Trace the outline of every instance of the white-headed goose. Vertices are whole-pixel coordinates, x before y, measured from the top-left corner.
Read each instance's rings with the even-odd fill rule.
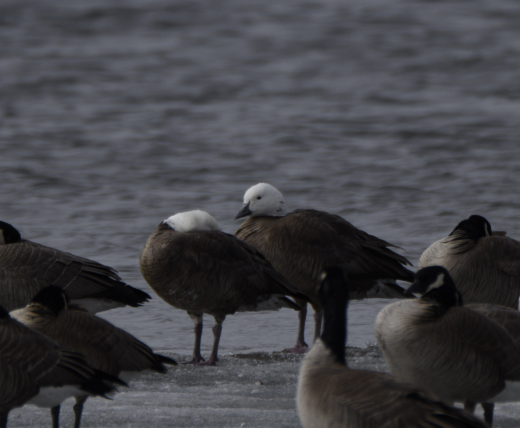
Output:
[[[174,307],[186,310],[195,323],[195,342],[192,363],[199,364],[203,361],[200,351],[200,343],[202,332],[202,317],[204,313],[211,315],[215,318],[216,324],[213,329],[214,343],[211,355],[206,364],[214,365],[217,360],[217,354],[222,325],[226,315],[241,311],[267,310],[288,307],[299,310],[300,306],[283,296],[287,295],[306,299],[282,275],[275,271],[269,262],[254,248],[231,235],[220,231],[216,220],[205,212],[198,210],[177,214],[161,222],[157,228],[148,239],[140,255],[140,267],[143,277],[159,296]]]
[[[297,409],[303,428],[327,427],[332,428],[402,428],[406,427],[439,428],[485,428],[484,424],[462,410],[453,408],[441,402],[431,394],[408,383],[398,381],[388,374],[350,369],[346,366],[345,354],[346,338],[346,315],[348,300],[348,285],[340,269],[332,268],[327,270],[325,279],[318,288],[324,312],[324,327],[322,335],[314,344],[301,363],[297,392]]]
[[[467,219],[460,222],[448,236],[432,244],[421,256],[418,264],[419,268],[436,265],[445,267],[449,272],[463,298],[465,303],[486,303],[507,306],[517,309],[520,293],[520,242],[506,236],[504,232],[493,232],[490,224],[483,216],[473,215]]]
[[[55,286],[49,286],[38,293],[27,307],[12,312],[11,316],[15,319],[66,348],[84,355],[91,367],[116,377],[127,383],[140,374],[149,371],[161,373],[167,372],[164,364],[177,365],[175,361],[167,357],[156,354],[145,344],[123,330],[75,305],[68,306],[68,299],[62,288]],[[81,394],[76,396],[76,403],[74,407],[75,419],[74,428],[80,428],[83,406],[89,395]],[[59,414],[59,406],[55,411]]]
[[[430,266],[416,272],[416,280],[408,291],[422,295],[420,299],[401,301],[387,306],[378,315],[375,325],[375,334],[391,372],[399,379],[412,383],[430,391],[446,402],[463,402],[484,403],[520,401],[520,343],[515,340],[508,331],[485,315],[462,305],[463,300],[447,270],[439,266]],[[491,419],[488,414],[486,418],[491,426]]]
[[[0,428],[6,428],[8,414],[11,409],[26,404],[33,404],[40,407],[50,408],[53,421],[53,428],[57,428],[59,424],[57,409],[62,401],[77,394],[103,396],[115,390],[113,383],[122,383],[119,379],[94,369],[89,365],[82,354],[69,350],[11,318],[6,310],[0,306]]]
[[[331,266],[340,266],[351,280],[351,298],[382,297],[403,297],[403,289],[392,281],[384,284],[375,280],[382,279],[398,279],[412,282],[415,274],[402,265],[411,265],[406,258],[390,250],[393,245],[376,237],[363,232],[341,217],[326,212],[307,209],[299,209],[287,214],[283,196],[277,189],[267,183],[260,183],[247,190],[244,196],[244,205],[235,218],[250,216],[238,229],[235,233],[237,237],[258,249],[273,265],[275,269],[281,273],[309,298],[315,311],[315,329],[314,340],[319,336],[321,325],[321,305],[316,290],[316,285],[321,271]],[[306,303],[297,301],[304,308],[299,314],[299,326],[296,347],[287,351],[304,352],[308,349],[304,339]]]
[[[93,313],[127,305],[135,307],[139,306],[150,298],[148,294],[124,283],[112,268],[88,259],[80,257],[21,238],[20,234],[12,225],[0,221],[0,303],[6,310],[11,311],[26,306],[40,290],[52,284],[56,285],[64,289],[70,299],[79,303]]]

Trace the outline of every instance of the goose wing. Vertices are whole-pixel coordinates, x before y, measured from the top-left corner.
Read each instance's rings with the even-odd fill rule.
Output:
[[[483,423],[461,410],[450,407],[442,403],[432,395],[421,390],[408,383],[396,381],[392,376],[381,373],[353,370],[345,371],[343,367],[332,377],[330,397],[335,409],[327,410],[343,412],[344,420],[349,422],[348,426],[369,428],[405,428],[409,427],[434,428],[453,428],[486,427]],[[347,426],[339,424],[336,426]]]
[[[145,344],[133,336],[103,319],[82,310],[65,310],[51,322],[46,324],[44,334],[67,348],[74,350],[86,356],[89,363],[93,368],[116,376],[122,371],[139,372],[148,369],[154,369],[161,372],[166,371],[159,357]],[[37,321],[33,327],[38,328]]]
[[[90,297],[111,298],[122,303],[136,306],[150,298],[147,294],[123,283],[114,269],[96,262],[29,241],[23,240],[19,242],[0,246],[0,283],[4,291],[1,295],[0,304],[8,310],[12,310],[27,305],[38,291],[52,284],[57,285],[65,289],[70,299]]]
[[[414,274],[403,266],[409,264],[408,260],[387,248],[390,244],[356,228],[341,217],[315,210],[297,210],[284,217],[252,217],[245,221],[234,235],[252,245],[265,255],[278,271],[301,288],[303,292],[311,294],[322,271],[330,266],[342,266],[351,279],[372,279],[389,278],[411,280]],[[354,282],[352,291],[356,292]]]
[[[479,313],[489,319],[495,322],[502,327],[513,337],[515,341],[520,342],[520,312],[516,310],[506,307],[497,305],[485,304],[470,304],[465,306],[466,308]]]

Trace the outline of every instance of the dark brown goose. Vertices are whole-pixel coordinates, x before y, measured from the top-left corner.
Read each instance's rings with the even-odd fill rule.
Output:
[[[59,422],[55,409],[67,398],[77,394],[103,396],[115,390],[111,382],[121,382],[116,378],[94,370],[87,362],[81,354],[69,350],[11,318],[5,309],[0,306],[0,428],[6,428],[9,411],[13,408],[29,404],[50,408],[53,421],[53,428],[58,428]]]
[[[20,233],[8,223],[0,222],[0,304],[8,311],[25,307],[40,290],[52,284],[56,285],[64,289],[71,300],[76,301],[93,313],[127,305],[137,307],[151,298],[147,293],[125,284],[111,267],[21,238]]]
[[[234,234],[240,239],[257,248],[272,264],[281,273],[309,298],[315,311],[315,339],[319,336],[321,325],[321,304],[318,298],[316,284],[321,271],[331,266],[340,266],[351,279],[351,298],[382,297],[403,297],[403,289],[393,281],[375,282],[380,279],[413,281],[414,273],[407,269],[402,265],[411,265],[407,259],[389,249],[393,245],[358,229],[341,217],[321,211],[300,209],[287,214],[282,194],[274,187],[265,183],[260,183],[247,190],[244,197],[244,206],[235,218],[250,216]],[[305,320],[307,311],[305,302],[296,301],[303,309],[299,315],[299,326],[296,346],[288,351],[299,352],[309,349],[304,339]]]
[[[391,373],[401,380],[415,384],[432,392],[447,402],[485,403],[504,402],[515,402],[520,400],[520,343],[505,329],[487,315],[483,315],[472,304],[468,307],[462,305],[463,300],[447,270],[439,266],[430,266],[416,272],[416,282],[409,288],[409,292],[423,295],[420,299],[401,301],[387,306],[378,315],[375,325],[375,333]],[[484,416],[491,427],[492,413]]]
[[[177,365],[175,361],[170,358],[156,354],[145,344],[123,330],[75,305],[69,306],[67,296],[60,287],[50,286],[39,292],[27,307],[12,312],[11,316],[18,321],[49,338],[66,348],[84,355],[92,368],[109,374],[122,380],[127,383],[138,375],[148,371],[163,373],[167,371],[164,364]],[[89,395],[81,394],[76,396],[76,403],[74,407],[75,419],[74,428],[80,428],[83,406]],[[59,415],[59,405],[55,412]]]
[[[174,307],[186,310],[195,323],[195,342],[192,362],[197,364],[203,361],[200,351],[200,342],[202,334],[202,317],[204,313],[211,315],[215,318],[213,350],[207,364],[215,365],[217,358],[218,345],[222,327],[222,323],[227,315],[240,311],[275,310],[285,307],[300,309],[296,304],[283,296],[288,295],[305,299],[285,278],[273,269],[271,265],[257,250],[233,236],[219,230],[217,222],[208,213],[198,210],[174,215],[159,224],[146,243],[140,255],[140,266],[143,277],[159,296]]]
[[[345,355],[346,335],[346,307],[348,303],[348,286],[340,269],[330,268],[319,290],[324,310],[324,328],[322,334],[302,361],[297,388],[297,404],[298,412],[303,428],[327,427],[332,428],[396,428],[411,427],[434,428],[484,428],[485,424],[463,411],[444,404],[431,394],[410,384],[398,381],[388,374],[349,369],[346,365]]]
[[[450,235],[432,244],[421,256],[418,264],[420,268],[437,265],[445,267],[449,272],[462,296],[465,303],[486,303],[506,306],[517,309],[520,295],[520,242],[506,236],[504,232],[493,232],[490,224],[483,216],[473,215],[457,225]]]

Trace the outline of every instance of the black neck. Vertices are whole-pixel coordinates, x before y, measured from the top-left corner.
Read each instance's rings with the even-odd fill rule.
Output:
[[[461,295],[456,288],[451,278],[445,278],[445,283],[440,287],[432,290],[427,293],[423,296],[423,300],[432,301],[443,307],[447,309],[458,306],[463,306],[463,300]]]
[[[321,298],[323,306],[324,322],[324,326],[321,339],[334,356],[339,363],[346,365],[345,354],[345,350],[347,335],[347,312],[349,296],[348,285],[344,279],[342,274],[338,269],[339,275],[330,273],[324,281],[321,288],[324,289]]]

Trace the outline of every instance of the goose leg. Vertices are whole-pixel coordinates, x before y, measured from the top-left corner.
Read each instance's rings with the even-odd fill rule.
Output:
[[[199,365],[210,365],[214,366],[218,360],[218,348],[220,340],[222,328],[222,324],[225,319],[225,316],[221,317],[215,317],[216,323],[212,330],[214,335],[214,341],[212,351],[210,357],[207,362],[199,363]]]
[[[305,324],[307,313],[307,304],[306,302],[295,299],[295,301],[302,309],[298,313],[299,323],[297,339],[296,344],[294,348],[285,349],[284,352],[297,353],[306,353],[309,349],[304,339]]]
[[[5,428],[7,427],[8,415],[9,412],[7,411],[5,412],[0,412],[0,428]]]
[[[315,325],[315,329],[313,343],[321,336],[321,329],[322,325],[323,311],[316,311],[314,314]]]
[[[195,324],[194,328],[195,336],[194,348],[192,358],[191,360],[184,364],[198,364],[205,360],[201,355],[201,342],[203,326],[203,318],[202,314],[194,314],[187,312]]]
[[[464,403],[464,410],[471,414],[474,414],[476,408],[476,404],[478,403],[472,401],[466,400]]]
[[[52,424],[52,428],[59,428],[59,419],[60,409],[60,405],[53,407],[51,409]]]
[[[494,410],[494,403],[483,403],[481,404],[484,411],[484,418],[485,422],[490,426],[488,427],[492,427]]]
[[[74,428],[80,428],[82,412],[83,410],[83,406],[86,401],[88,397],[89,396],[83,396],[81,397],[75,397],[76,403],[73,407],[73,409],[75,416],[74,424]]]

